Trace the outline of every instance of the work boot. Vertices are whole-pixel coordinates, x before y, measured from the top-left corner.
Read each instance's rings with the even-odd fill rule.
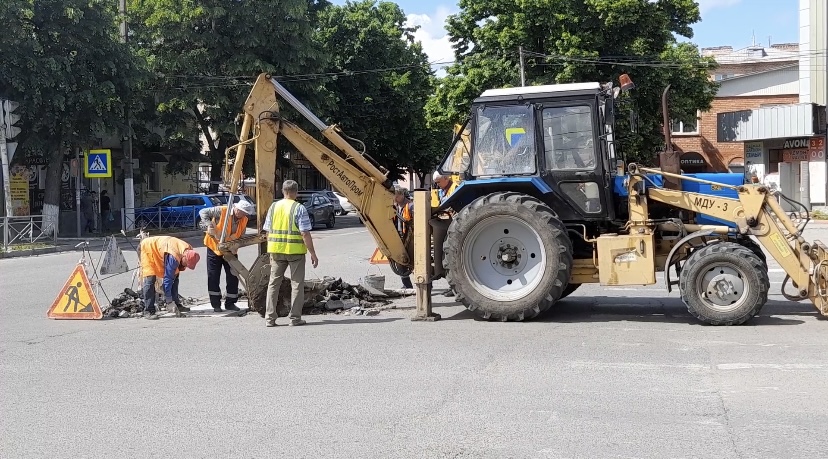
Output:
[[[221,308],[221,306],[219,305],[212,305],[214,312],[224,312]]]
[[[269,327],[275,327],[276,325],[276,324],[275,320],[271,319],[267,319],[266,322],[266,326]]]
[[[235,304],[229,303],[230,304],[225,304],[225,309],[229,311],[240,311],[240,307],[239,309]]]
[[[176,303],[177,309],[181,312],[190,312],[190,308],[184,306],[180,303]]]
[[[306,324],[306,321],[302,319],[294,319],[296,320],[291,320],[290,325],[291,326],[300,326]]]

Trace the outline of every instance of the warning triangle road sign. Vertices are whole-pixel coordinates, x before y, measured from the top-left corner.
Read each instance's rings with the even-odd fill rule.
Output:
[[[101,275],[127,273],[129,269],[123,253],[117,243],[115,236],[109,236],[107,240],[104,259],[99,270]]]
[[[96,298],[90,286],[89,280],[83,265],[79,263],[71,274],[47,313],[47,317],[54,319],[102,319],[102,312]]]
[[[373,264],[389,264],[389,261],[387,257],[377,248],[374,252],[370,259],[370,263]]]

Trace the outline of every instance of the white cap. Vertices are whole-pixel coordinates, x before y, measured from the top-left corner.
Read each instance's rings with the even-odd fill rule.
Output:
[[[238,209],[248,215],[252,215],[254,213],[254,209],[252,204],[247,201],[243,200],[240,200],[239,202],[234,205],[234,209]]]

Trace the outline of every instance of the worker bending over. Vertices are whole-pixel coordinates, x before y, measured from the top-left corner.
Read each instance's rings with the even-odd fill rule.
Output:
[[[179,273],[186,269],[194,270],[201,256],[195,251],[191,245],[180,239],[169,236],[154,236],[145,238],[140,242],[138,252],[141,274],[144,280],[143,284],[144,318],[152,320],[158,319],[155,305],[156,297],[155,284],[158,277],[162,277],[162,281],[167,309],[172,310],[179,316],[181,312],[186,312],[190,310],[180,304],[178,295]]]
[[[218,246],[228,215],[228,205],[224,205],[201,209],[199,213],[205,231],[204,244],[207,248],[207,283],[210,302],[215,312],[222,312],[221,305],[222,294],[220,284],[222,267],[225,270],[226,282],[225,309],[229,311],[239,311],[237,306],[239,278],[232,271],[230,264],[225,260]],[[231,241],[242,237],[245,233],[249,216],[255,212],[251,203],[240,199],[240,202],[233,205],[233,209],[225,236],[225,241]]]
[[[414,210],[414,203],[407,197],[408,190],[403,187],[396,187],[394,191],[394,204],[395,214],[392,219],[401,238],[405,240],[406,234],[411,230]],[[410,276],[400,277],[404,288],[412,290],[413,286]]]
[[[310,232],[312,228],[306,208],[295,200],[298,193],[298,183],[292,180],[286,180],[282,187],[283,199],[275,202],[270,206],[262,229],[267,232],[267,251],[270,255],[271,269],[267,293],[266,312],[266,327],[276,327],[277,312],[275,307],[278,303],[280,288],[287,268],[290,267],[291,291],[291,309],[289,315],[290,325],[302,325],[306,323],[301,317],[304,300],[304,288],[306,253],[310,252],[312,267],[317,268],[318,261]]]

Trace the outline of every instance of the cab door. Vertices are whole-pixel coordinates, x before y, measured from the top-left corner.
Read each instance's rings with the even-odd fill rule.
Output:
[[[564,209],[556,209],[564,220],[606,220],[614,215],[608,193],[602,150],[599,146],[599,135],[596,122],[595,104],[593,100],[572,100],[542,104],[538,118],[541,132],[542,158],[540,162],[542,166],[541,175],[563,202],[567,204]]]

